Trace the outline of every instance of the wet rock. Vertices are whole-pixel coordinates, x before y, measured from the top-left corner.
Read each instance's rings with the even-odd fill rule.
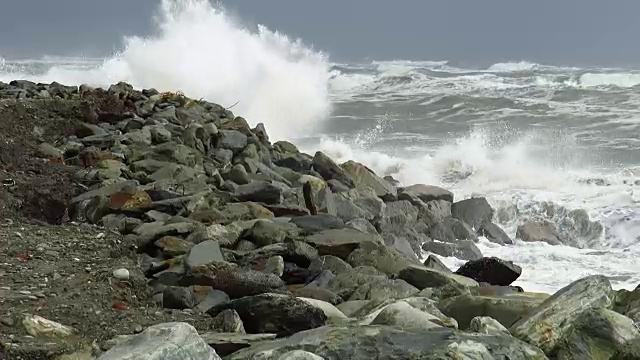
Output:
[[[340,166],[354,181],[356,187],[368,187],[373,189],[377,195],[385,201],[391,201],[395,200],[397,196],[397,192],[396,188],[378,176],[372,171],[362,164],[352,161],[348,161]]]
[[[432,185],[416,184],[410,186],[398,189],[398,198],[401,200],[406,200],[414,202],[418,200],[426,203],[435,200],[443,200],[449,202],[453,202],[453,194],[448,190]]]
[[[445,257],[455,257],[464,260],[476,260],[482,258],[482,254],[479,248],[472,241],[465,240],[461,241],[458,241],[454,243],[438,241],[427,241],[422,246],[422,250]]]
[[[486,199],[482,197],[472,198],[456,202],[452,204],[451,212],[453,217],[464,222],[477,231],[484,222],[491,222],[494,212],[493,208],[489,204]]]
[[[517,227],[516,237],[526,242],[545,242],[551,245],[561,245],[560,235],[553,224],[548,222],[535,222],[531,221]]]
[[[196,329],[192,326],[186,323],[164,323],[149,327],[141,333],[130,338],[107,351],[98,358],[100,360],[172,360],[184,359],[203,360],[221,360],[214,350],[199,336]]]
[[[326,181],[332,180],[336,180],[345,185],[351,188],[355,188],[355,184],[353,178],[322,152],[319,151],[314,155],[312,165],[314,170],[318,172]]]
[[[599,275],[595,275],[578,280],[568,285],[543,302],[534,312],[522,318],[510,327],[510,331],[514,336],[538,347],[548,354],[554,350],[560,339],[566,335],[574,320],[584,311],[590,307],[602,307],[606,308],[611,306],[615,295],[607,278]]]
[[[484,236],[488,240],[495,243],[503,245],[513,244],[513,240],[497,225],[493,223],[489,222],[483,222],[477,232],[478,236]]]
[[[429,230],[429,236],[435,240],[453,243],[457,242],[459,240],[470,240],[474,242],[478,241],[477,237],[474,230],[469,225],[462,221],[452,217],[448,217],[433,225]]]
[[[479,282],[495,285],[507,286],[514,282],[521,275],[522,269],[517,265],[510,261],[506,261],[495,257],[487,257],[476,260],[473,260],[466,263],[455,272],[455,273],[475,280]]]
[[[323,311],[311,305],[307,302],[289,295],[275,294],[263,294],[259,295],[243,297],[218,306],[209,310],[208,313],[213,316],[227,309],[232,309],[236,311],[244,322],[245,330],[249,333],[274,333],[280,336],[288,336],[298,332],[322,326],[326,323],[327,318]]]
[[[211,327],[223,333],[237,333],[244,334],[245,332],[244,326],[242,321],[239,315],[235,310],[228,309],[224,310],[214,317],[211,324]]]

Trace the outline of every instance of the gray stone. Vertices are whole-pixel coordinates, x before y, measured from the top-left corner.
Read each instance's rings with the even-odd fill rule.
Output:
[[[549,222],[536,222],[530,221],[517,227],[516,237],[526,242],[545,242],[551,245],[561,245],[562,243],[559,233],[553,224]]]
[[[235,310],[228,309],[222,311],[212,319],[211,327],[216,330],[223,333],[237,333],[244,334],[245,332],[244,326],[242,321],[239,315]]]
[[[423,202],[427,202],[435,200],[442,200],[450,202],[453,202],[453,193],[447,190],[433,185],[416,184],[410,186],[398,189],[398,198],[401,200],[405,200],[414,201],[417,199]]]
[[[353,268],[350,264],[338,257],[330,255],[325,255],[317,258],[313,260],[309,266],[309,270],[316,271],[320,272],[324,270],[329,270],[334,274],[338,274],[344,272],[352,270]]]
[[[168,142],[171,140],[172,136],[171,132],[164,127],[166,126],[160,125],[155,125],[151,126],[148,126],[150,133],[151,133],[152,141],[155,144],[160,144]]]
[[[448,242],[432,241],[425,242],[422,247],[423,250],[432,253],[445,257],[455,257],[464,260],[476,260],[482,258],[482,254],[479,248],[471,241],[465,240],[452,243]]]
[[[38,157],[50,159],[57,158],[62,158],[63,154],[63,152],[57,148],[47,143],[42,143],[37,146],[36,150],[36,154]]]
[[[412,263],[410,259],[394,249],[386,246],[378,242],[364,242],[348,256],[347,262],[354,267],[361,266],[371,266],[379,270],[389,276],[394,275]]]
[[[567,335],[560,341],[556,353],[558,359],[616,359],[613,355],[627,343],[635,339],[640,338],[640,332],[634,321],[623,315],[617,313],[611,310],[599,308],[590,308],[583,312],[575,319],[573,319],[573,326]]]
[[[486,237],[490,241],[502,245],[513,244],[513,240],[506,234],[504,230],[497,225],[491,222],[483,222],[477,232],[478,235]]]
[[[209,310],[210,315],[214,316],[226,309],[232,309],[236,311],[244,322],[245,330],[249,333],[274,333],[280,336],[288,336],[301,331],[311,329],[325,325],[327,318],[323,311],[305,301],[289,295],[267,293],[259,295],[243,297],[218,306]]]
[[[340,166],[354,181],[356,187],[368,187],[373,189],[377,195],[385,201],[392,201],[396,199],[397,195],[397,189],[386,181],[378,176],[372,171],[362,164],[352,161],[348,161]]]
[[[189,252],[185,260],[185,263],[188,268],[196,267],[210,264],[214,262],[224,261],[224,257],[222,255],[218,241],[214,240],[206,240],[192,247]]]
[[[402,301],[398,301],[385,307],[372,321],[370,325],[388,325],[396,327],[403,330],[412,331],[428,331],[436,328],[440,328],[441,326],[431,321],[435,318],[434,316],[419,310],[410,305],[406,302]]]
[[[259,247],[267,246],[271,244],[283,242],[286,237],[296,234],[296,229],[294,225],[286,223],[284,224],[278,223],[268,220],[259,220],[245,233],[244,238],[253,242]]]
[[[162,297],[162,306],[167,309],[186,309],[191,308],[195,305],[194,300],[193,294],[189,288],[174,286],[168,286],[163,290]]]
[[[309,352],[301,350],[294,350],[289,352],[288,352],[278,357],[276,360],[324,360],[325,358],[319,356]],[[258,355],[259,356],[263,354]]]
[[[122,139],[122,143],[126,145],[152,145],[152,136],[151,131],[147,128],[141,128],[143,129],[133,131],[128,133],[124,134]],[[85,141],[88,138],[84,138]]]
[[[192,326],[186,323],[164,323],[149,327],[141,333],[130,338],[102,354],[98,359],[103,360],[179,360],[185,359],[200,360],[221,360],[214,350],[199,336],[197,330]]]
[[[406,257],[414,263],[418,263],[419,261],[418,257],[410,241],[406,237],[402,236],[398,236],[394,234],[386,234],[384,241],[385,245],[397,251]]]
[[[420,289],[431,287],[439,287],[454,283],[469,287],[478,286],[478,283],[474,280],[459,275],[438,271],[433,269],[429,269],[421,265],[410,265],[398,273],[397,277],[406,281],[410,284]]]
[[[429,255],[423,264],[425,267],[439,271],[447,273],[452,273],[452,271],[435,255]]]
[[[350,229],[332,229],[322,231],[306,238],[305,241],[311,244],[317,248],[320,255],[333,255],[345,259],[350,255],[352,251],[359,247],[362,243],[369,242],[376,242],[382,244],[381,238]]]
[[[247,146],[248,140],[247,136],[241,132],[234,130],[219,130],[218,138],[217,147],[230,150],[236,153],[240,152]]]
[[[499,322],[491,317],[485,316],[477,316],[472,319],[469,326],[469,331],[489,335],[510,335],[509,330]]]
[[[240,164],[236,164],[229,171],[227,174],[223,175],[223,178],[230,180],[239,185],[249,184],[251,180],[248,175],[245,167]]]
[[[418,205],[420,210],[418,216],[420,220],[430,227],[442,222],[446,219],[452,217],[451,210],[451,202],[444,200],[432,200]]]
[[[250,347],[253,344],[275,339],[277,334],[249,334],[229,333],[207,332],[200,334],[201,338],[221,356],[227,356],[234,353],[239,350]]]
[[[282,277],[284,272],[285,265],[282,256],[274,256],[267,259],[263,272],[273,274],[279,277]]]
[[[355,183],[352,177],[336,164],[336,163],[323,153],[319,151],[314,155],[312,165],[314,170],[318,172],[326,181],[332,180],[336,180],[345,185],[351,188],[355,188]]]
[[[205,296],[195,307],[196,310],[202,313],[206,312],[213,307],[223,303],[229,302],[230,298],[227,294],[222,291],[214,289]]]
[[[300,228],[307,232],[312,233],[319,232],[325,230],[336,229],[340,229],[345,228],[345,224],[343,220],[335,216],[327,214],[319,214],[317,215],[312,215],[296,217],[291,219],[291,222]]]
[[[457,242],[459,240],[469,240],[477,242],[477,237],[473,229],[467,224],[462,221],[452,217],[448,217],[430,227],[429,232],[429,236],[435,240],[453,243]]]
[[[548,354],[554,350],[559,340],[566,335],[574,319],[587,309],[591,307],[602,307],[607,308],[611,306],[615,295],[607,278],[599,275],[594,275],[576,281],[563,288],[546,300],[532,313],[522,318],[510,327],[510,331],[514,336],[538,347]]]
[[[312,298],[300,297],[298,296],[297,298],[304,301],[317,308],[323,311],[325,315],[329,321],[346,320],[347,316],[343,314],[340,310],[330,303],[322,300]]]
[[[370,277],[369,281],[358,286],[348,299],[351,300],[377,300],[400,299],[415,295],[419,292],[419,290],[405,281],[398,279],[389,279],[379,276]]]
[[[408,226],[410,226],[416,222],[418,217],[418,209],[409,202],[405,200],[388,202],[385,207],[383,216],[379,222],[378,228],[382,233],[389,232],[395,233],[403,231]]]
[[[423,332],[410,332],[387,326],[355,326],[333,325],[319,328],[295,334],[289,338],[256,344],[250,348],[242,350],[229,356],[229,360],[251,359],[258,354],[266,352],[275,358],[290,351],[303,349],[331,360],[346,359],[363,360],[372,358],[385,359],[441,360],[448,359],[501,359],[538,360],[547,359],[539,349],[511,337],[461,333],[453,329],[444,328]]]
[[[470,226],[477,231],[484,222],[491,222],[493,217],[494,211],[493,209],[484,197],[479,197],[477,198],[471,198],[453,203],[451,208],[452,216],[464,222]]]
[[[363,218],[358,218],[351,220],[346,223],[346,227],[354,229],[364,233],[366,233],[374,235],[378,235],[378,231],[376,229],[371,223],[371,222]]]
[[[235,190],[234,194],[238,201],[244,201],[263,202],[269,204],[275,204],[282,203],[283,199],[283,191],[282,187],[273,184],[265,181],[257,181],[245,185],[241,185]]]

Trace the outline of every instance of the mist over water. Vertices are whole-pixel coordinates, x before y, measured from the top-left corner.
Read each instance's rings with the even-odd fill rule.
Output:
[[[157,12],[157,31],[153,36],[126,38],[122,51],[107,59],[48,58],[19,61],[0,61],[0,82],[18,79],[78,85],[84,83],[103,87],[122,80],[138,87],[185,92],[187,96],[206,99],[227,106],[253,124],[264,122],[272,140],[290,140],[311,154],[320,149],[339,161],[358,160],[382,175],[392,175],[406,185],[421,183],[439,185],[453,191],[457,199],[485,195],[496,210],[495,220],[514,238],[517,226],[528,219],[550,221],[571,238],[571,247],[518,243],[513,246],[500,246],[484,241],[480,244],[484,254],[512,260],[523,267],[523,274],[517,283],[529,290],[553,291],[580,277],[598,272],[612,277],[615,287],[635,288],[640,279],[636,261],[640,253],[640,69],[560,67],[517,61],[473,69],[457,67],[445,61],[380,61],[346,64],[330,63],[328,56],[299,41],[260,26],[250,30],[204,0],[175,1],[163,0]],[[452,268],[462,263],[460,259],[444,259]]]

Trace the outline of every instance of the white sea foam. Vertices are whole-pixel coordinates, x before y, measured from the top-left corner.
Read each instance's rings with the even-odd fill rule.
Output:
[[[191,97],[208,99],[229,107],[237,102],[233,111],[243,115],[252,122],[264,122],[273,136],[284,137],[296,135],[308,131],[316,123],[326,118],[330,110],[327,87],[329,78],[327,59],[323,54],[305,46],[302,42],[260,26],[255,30],[242,27],[221,9],[212,7],[207,0],[163,0],[157,15],[157,32],[152,36],[126,38],[123,51],[92,70],[55,66],[43,74],[22,74],[14,72],[0,74],[0,79],[5,81],[20,78],[46,82],[56,81],[71,85],[85,83],[104,86],[120,81],[126,81],[137,87],[152,87],[162,90],[179,90]]]

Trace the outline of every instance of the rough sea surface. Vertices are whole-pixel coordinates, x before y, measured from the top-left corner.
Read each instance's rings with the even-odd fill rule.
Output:
[[[239,27],[225,13],[200,0],[177,2],[165,0],[158,11],[158,29],[154,36],[126,38],[121,52],[105,59],[46,57],[40,59],[0,60],[0,82],[21,79],[77,85],[84,83],[102,87],[122,80],[137,86],[184,92],[188,96],[218,102],[247,118],[250,123],[264,122],[272,140],[288,139],[310,153],[321,150],[340,161],[352,159],[366,164],[381,175],[391,175],[406,185],[423,183],[439,185],[453,191],[457,199],[485,195],[496,210],[496,221],[514,238],[517,226],[528,219],[551,220],[570,240],[567,247],[528,242],[504,247],[484,241],[479,245],[484,254],[514,261],[524,269],[516,284],[530,291],[552,292],[589,273],[610,276],[615,288],[634,288],[640,281],[640,140],[640,69],[588,68],[546,66],[523,61],[495,64],[486,68],[462,68],[446,61],[386,61],[346,64],[331,63],[331,54],[321,53],[299,41],[261,27],[252,30]],[[444,259],[451,268],[464,263],[456,258]]]

